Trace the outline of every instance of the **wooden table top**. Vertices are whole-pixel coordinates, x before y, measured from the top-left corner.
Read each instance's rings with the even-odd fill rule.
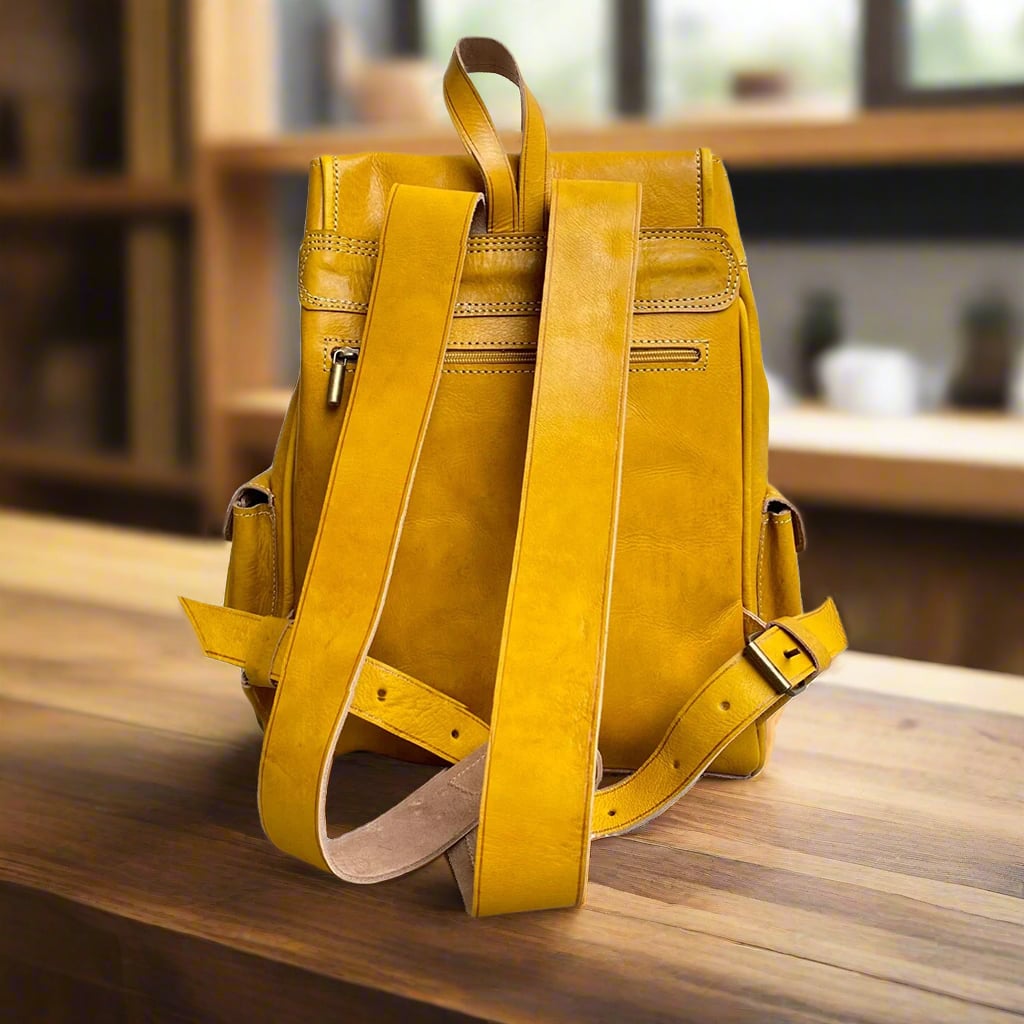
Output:
[[[347,886],[277,853],[261,835],[254,798],[260,736],[231,669],[203,660],[173,601],[176,592],[216,601],[226,558],[223,544],[151,536],[3,513],[0,526],[0,1005],[17,1010],[8,1020],[179,1021],[401,1020],[592,1021],[771,1021],[957,1022],[1020,1020],[1024,1006],[1024,679],[853,654],[786,710],[772,764],[763,777],[747,782],[707,781],[640,833],[596,843],[586,908],[475,921],[465,916],[443,860],[401,880],[369,888]],[[356,824],[422,780],[423,769],[358,756],[338,762],[331,794],[334,818]]]

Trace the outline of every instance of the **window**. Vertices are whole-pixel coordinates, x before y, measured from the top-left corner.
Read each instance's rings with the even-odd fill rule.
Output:
[[[913,87],[926,88],[995,85],[1024,81],[1024,5],[1018,0],[911,0],[909,7],[909,84]]]
[[[651,112],[662,117],[680,116],[694,106],[725,105],[735,98],[736,75],[748,73],[771,77],[784,89],[784,98],[810,103],[852,106],[857,94],[857,50],[859,21],[857,0],[803,0],[796,4],[766,3],[762,0],[652,0],[650,7],[650,35],[652,50]]]
[[[504,42],[520,61],[532,90],[543,98],[545,112],[549,120],[577,122],[607,117],[612,108],[611,87],[612,51],[608,0],[517,0],[513,3],[496,3],[491,0],[423,0],[425,54],[443,67],[447,62],[454,44],[462,35],[494,36]],[[478,76],[476,83],[496,122],[504,126],[518,126],[520,113],[518,92],[493,76]]]

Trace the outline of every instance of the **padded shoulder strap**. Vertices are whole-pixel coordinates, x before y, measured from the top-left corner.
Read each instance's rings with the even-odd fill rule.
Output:
[[[398,184],[390,196],[352,396],[339,437],[320,520],[264,740],[259,787],[260,813],[267,836],[280,848],[316,866],[346,877],[345,840],[328,837],[325,814],[326,789],[334,750],[384,604],[420,451],[439,381],[470,226],[479,195]]]

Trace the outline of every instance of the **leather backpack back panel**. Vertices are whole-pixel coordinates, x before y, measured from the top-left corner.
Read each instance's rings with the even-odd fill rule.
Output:
[[[224,608],[183,602],[206,654],[243,668],[243,687],[266,731],[259,787],[263,827],[280,848],[352,882],[393,878],[446,851],[466,904],[473,914],[575,905],[582,901],[591,840],[632,830],[668,808],[705,772],[749,777],[766,763],[774,715],[845,647],[845,637],[833,604],[802,613],[797,562],[804,531],[794,508],[767,483],[767,395],[755,307],[725,169],[708,150],[669,154],[550,154],[540,109],[507,51],[491,39],[460,41],[445,77],[445,99],[469,158],[370,154],[321,157],[312,163],[298,274],[302,342],[300,375],[270,469],[236,491],[227,518],[233,545]],[[339,836],[327,830],[325,793],[333,754],[356,750],[456,763],[376,822]],[[471,70],[497,71],[518,85],[523,101],[523,153],[510,160],[468,75]],[[595,790],[602,769],[629,775]]]
[[[551,155],[554,177],[642,181],[641,248],[635,302],[622,487],[600,747],[608,768],[631,769],[642,763],[687,695],[744,640],[743,607],[755,608],[759,536],[766,489],[766,394],[752,297],[724,168],[709,152],[674,155],[594,154]],[[520,503],[545,252],[544,235],[486,233],[471,237],[442,379],[420,462],[384,612],[371,651],[373,657],[442,689],[488,720]],[[355,364],[346,365],[342,402],[330,407],[326,399],[336,352],[359,345],[387,195],[395,182],[469,190],[476,185],[476,167],[464,157],[373,156],[323,157],[311,167],[306,233],[299,259],[299,293],[302,306],[302,369],[294,433],[284,437],[277,462],[301,468],[282,484],[277,511],[298,590],[309,558]],[[764,727],[755,727],[722,756],[715,770],[746,776],[761,768],[766,754]],[[350,719],[340,749],[368,748],[417,758],[418,751],[399,749],[392,736]],[[587,361],[587,339],[580,337],[578,359]]]

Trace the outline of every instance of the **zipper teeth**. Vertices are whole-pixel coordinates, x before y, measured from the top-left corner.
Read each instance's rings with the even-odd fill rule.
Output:
[[[444,360],[445,364],[531,364],[535,362],[535,350],[531,349],[474,352],[476,351],[454,350],[446,352]],[[630,354],[630,363],[698,363],[704,354],[699,346],[681,346],[657,349],[646,349],[632,348]]]
[[[533,364],[535,360],[535,349],[504,349],[484,351],[450,350],[445,353],[444,360],[445,364],[467,365],[520,364]],[[631,348],[630,364],[685,363],[699,363],[703,355],[702,347],[694,345],[652,349]],[[346,346],[333,350],[332,357],[344,350],[353,352],[353,359],[358,353],[358,348],[354,346]]]

